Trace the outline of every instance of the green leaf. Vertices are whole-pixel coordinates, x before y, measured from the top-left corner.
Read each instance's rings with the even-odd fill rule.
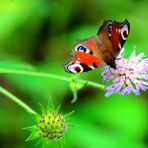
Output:
[[[73,114],[75,111],[74,110],[64,115],[64,118],[69,116]]]
[[[59,112],[61,106],[59,105],[55,110],[55,112]]]
[[[24,130],[28,130],[32,132],[36,130],[37,130],[36,125],[32,125],[34,126],[31,126],[23,128]]]
[[[46,109],[47,110],[53,109],[54,111],[55,108],[54,103],[51,96],[49,96],[49,97]]]
[[[43,144],[43,140],[42,139],[38,139],[35,145],[35,147],[42,148]]]
[[[40,137],[38,133],[39,132],[34,131],[36,132],[32,132],[28,138],[27,137],[26,141],[30,141],[36,139]]]
[[[34,119],[38,119],[36,118],[40,115],[36,114],[33,114],[35,113],[28,112],[30,117]]]
[[[42,104],[40,102],[39,104],[41,113],[44,113],[46,110]]]

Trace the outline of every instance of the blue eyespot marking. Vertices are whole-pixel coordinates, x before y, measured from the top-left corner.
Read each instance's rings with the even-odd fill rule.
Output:
[[[112,32],[112,24],[109,24],[107,27],[109,33],[111,34]]]
[[[86,48],[82,46],[80,46],[76,49],[81,52],[86,52]]]

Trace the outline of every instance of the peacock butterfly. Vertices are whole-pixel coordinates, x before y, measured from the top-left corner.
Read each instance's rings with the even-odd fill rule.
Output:
[[[127,38],[130,31],[130,25],[127,19],[123,22],[119,22],[108,20],[109,21],[104,21],[97,34],[97,37],[94,36],[89,38],[77,41],[77,42],[71,55],[71,57],[69,62],[66,66],[65,64],[65,69],[67,72],[74,73],[79,73],[89,71],[95,69],[104,65],[105,64],[106,64],[115,69],[116,69],[115,61],[123,46]]]

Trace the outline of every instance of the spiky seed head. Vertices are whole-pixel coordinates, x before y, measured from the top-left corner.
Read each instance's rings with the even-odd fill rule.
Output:
[[[67,127],[64,117],[62,114],[52,111],[47,111],[40,115],[40,116],[38,120],[38,122],[36,126],[36,128],[39,130],[39,134],[40,136],[49,140],[55,140],[59,139],[63,137],[66,129]]]

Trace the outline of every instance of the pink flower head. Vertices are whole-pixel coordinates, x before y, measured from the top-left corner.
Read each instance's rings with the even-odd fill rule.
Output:
[[[103,77],[105,82],[108,81],[112,81],[112,84],[108,86],[106,86],[106,88],[108,91],[105,95],[105,96],[109,96],[113,94],[114,93],[118,93],[121,95],[128,95],[132,92],[136,95],[140,95],[140,90],[141,88],[144,92],[145,91],[148,89],[148,58],[144,58],[144,53],[140,53],[140,54],[136,56],[135,50],[130,56],[129,59],[126,59],[122,57],[118,59],[115,61],[116,65],[116,69],[110,68],[105,68],[102,74]]]

